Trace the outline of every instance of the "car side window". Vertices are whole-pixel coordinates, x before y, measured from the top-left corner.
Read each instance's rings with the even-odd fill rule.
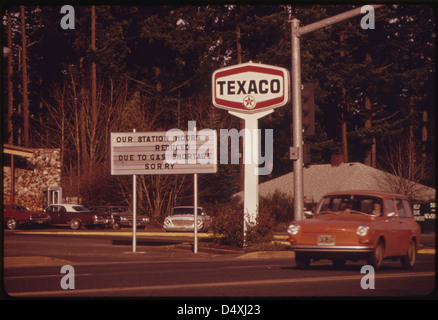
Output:
[[[393,199],[386,199],[385,202],[386,211],[387,217],[392,217],[396,215],[394,207],[394,203]]]
[[[403,205],[403,204],[401,199],[396,199],[396,203],[397,207],[398,216],[403,218],[407,216],[406,215]]]
[[[61,212],[61,208],[63,207],[56,205],[55,205],[50,208],[52,208],[52,212]]]
[[[413,217],[412,210],[411,206],[408,200],[402,200],[403,205],[406,215],[406,217],[411,218]]]

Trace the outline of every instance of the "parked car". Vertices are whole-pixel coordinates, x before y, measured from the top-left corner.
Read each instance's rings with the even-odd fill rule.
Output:
[[[131,210],[126,206],[98,206],[96,207],[91,207],[91,210],[97,212],[110,214],[112,219],[112,225],[114,229],[119,229],[123,227],[133,227],[133,214]],[[145,228],[150,221],[148,216],[137,214],[136,221],[137,221],[136,226]]]
[[[404,195],[385,192],[371,191],[344,191],[329,193],[323,197],[315,209],[313,216],[309,219],[293,222],[288,228],[289,240],[291,245],[291,249],[295,251],[297,268],[306,269],[312,260],[331,259],[335,266],[343,266],[347,260],[357,260],[364,259],[377,270],[382,266],[383,259],[389,258],[393,259],[400,258],[402,267],[408,269],[412,268],[415,264],[416,254],[420,244],[420,226],[414,220],[409,199]]]
[[[51,224],[58,225],[68,225],[71,229],[76,230],[83,226],[87,227],[102,226],[104,227],[112,224],[112,220],[110,214],[100,213],[94,212],[87,208],[82,205],[72,204],[53,204],[48,206],[45,210],[51,217]]]
[[[3,220],[4,224],[8,229],[12,230],[21,225],[27,225],[31,226],[36,225],[47,225],[51,220],[49,215],[45,212],[31,211],[26,207],[22,205],[3,205]]]
[[[194,231],[194,206],[179,206],[172,209],[169,215],[165,218],[163,226],[166,231]],[[211,217],[207,215],[204,211],[202,207],[198,207],[197,224],[197,230],[200,231],[207,232],[210,226],[212,221]]]

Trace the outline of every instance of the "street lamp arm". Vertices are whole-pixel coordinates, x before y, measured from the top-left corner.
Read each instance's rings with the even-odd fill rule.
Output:
[[[325,27],[348,19],[356,16],[362,14],[361,11],[362,7],[358,7],[349,11],[330,17],[302,27],[298,28],[297,32],[297,36],[300,36],[317,30]],[[385,6],[381,4],[377,5],[373,4],[375,5],[370,5],[375,9]]]

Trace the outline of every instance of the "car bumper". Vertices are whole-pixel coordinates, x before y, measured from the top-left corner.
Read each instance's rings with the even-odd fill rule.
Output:
[[[111,225],[113,221],[112,219],[108,218],[104,218],[100,219],[95,219],[93,223],[95,225]]]
[[[133,226],[133,222],[131,221],[121,221],[119,222],[120,226],[125,227],[131,227]],[[137,221],[136,226],[144,226],[148,225],[149,221]]]
[[[341,246],[329,245],[325,246],[317,245],[291,245],[290,249],[298,253],[314,258],[324,259],[337,258],[343,257],[344,258],[356,259],[366,257],[373,252],[373,247],[369,246],[362,246],[358,245],[352,246]]]
[[[173,231],[178,232],[193,232],[194,230],[194,226],[192,225],[190,226],[163,226],[163,227],[166,231],[173,232]],[[198,225],[198,231],[201,231],[205,229],[203,226],[199,227]]]
[[[291,245],[290,249],[291,248],[293,251],[320,252],[372,252],[374,248],[367,246],[330,246],[332,245],[327,246],[315,245]]]

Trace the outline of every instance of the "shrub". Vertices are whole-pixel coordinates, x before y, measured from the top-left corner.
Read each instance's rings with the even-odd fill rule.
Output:
[[[243,207],[237,200],[233,199],[230,202],[217,206],[215,211],[213,223],[211,227],[211,230],[213,234],[213,241],[215,244],[236,246],[241,247],[243,243]]]
[[[256,244],[265,243],[271,242],[274,238],[274,232],[275,218],[273,212],[273,210],[266,206],[261,206],[259,210],[258,215],[256,219],[256,223],[248,226],[247,228],[246,241],[248,246]]]
[[[287,222],[293,220],[294,216],[293,196],[285,194],[277,190],[275,192],[267,196],[260,199],[261,207],[268,207],[272,209],[272,213],[275,215],[277,222]]]
[[[244,242],[243,221],[243,205],[234,198],[230,202],[217,207],[213,223],[211,229],[213,233],[213,243],[221,245],[228,245],[236,247],[242,247]],[[267,207],[262,206],[259,211],[256,223],[247,226],[246,243],[248,246],[265,242],[269,242],[273,240],[274,232],[274,223],[275,221],[273,211]]]

